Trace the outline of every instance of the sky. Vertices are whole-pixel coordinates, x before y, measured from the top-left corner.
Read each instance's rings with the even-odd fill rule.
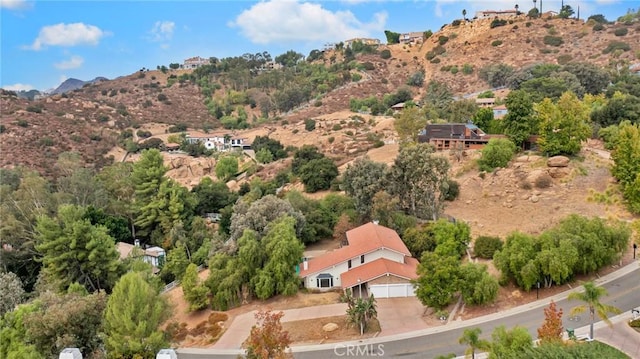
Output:
[[[482,0],[470,1],[448,0],[348,0],[316,1],[309,0],[223,1],[210,0],[188,1],[112,1],[83,0],[51,1],[0,0],[0,87],[10,90],[51,90],[70,77],[86,81],[101,76],[111,79],[136,72],[142,68],[154,69],[158,66],[182,62],[187,58],[196,56],[221,58],[268,51],[273,58],[292,49],[307,56],[312,49],[322,49],[325,43],[335,43],[355,37],[377,38],[386,43],[384,31],[407,32],[433,30],[462,17],[462,10],[466,9],[468,19],[479,10],[512,10],[519,1],[519,11],[526,12],[533,7],[533,0]],[[602,14],[610,21],[626,13],[629,8],[640,9],[640,0],[564,0],[576,11],[579,6],[581,19],[593,14]],[[561,0],[538,0],[537,7],[542,1],[543,11],[560,9]]]

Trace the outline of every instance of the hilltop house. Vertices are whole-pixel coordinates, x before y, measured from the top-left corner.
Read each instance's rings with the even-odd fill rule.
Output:
[[[191,58],[185,59],[182,65],[182,68],[187,69],[195,69],[200,67],[201,66],[206,65],[210,63],[209,59],[202,58],[202,57],[197,56]]]
[[[410,32],[408,33],[404,33],[400,35],[399,39],[399,43],[404,44],[414,44],[423,42],[424,34],[423,32]]]
[[[452,148],[471,149],[481,149],[491,138],[502,137],[498,135],[487,135],[478,127],[471,123],[447,123],[443,124],[427,124],[425,130],[420,133],[418,137],[418,141],[432,144],[436,150],[447,150]]]
[[[186,133],[186,140],[188,144],[202,143],[206,149],[210,150],[221,151],[227,151],[230,149],[236,149],[247,150],[251,149],[251,143],[245,138],[241,138],[233,137],[226,135],[222,136],[218,135],[212,136],[207,135],[203,136],[192,136]]]
[[[344,41],[343,43],[345,48],[348,48],[352,46],[354,42],[360,42],[365,45],[376,46],[380,45],[380,41],[379,39],[369,38],[352,38],[354,39],[349,39]]]
[[[304,258],[299,275],[303,279],[304,287],[311,289],[328,290],[334,288],[351,289],[355,296],[367,296],[372,293],[376,298],[400,297],[415,296],[415,290],[410,281],[418,277],[416,272],[419,261],[412,257],[406,246],[394,230],[375,223],[368,223],[346,232],[348,245],[311,259]]]
[[[477,11],[474,18],[481,19],[486,19],[499,17],[500,18],[509,17],[513,17],[517,16],[517,11],[514,9],[510,10],[487,10]]]
[[[476,105],[477,105],[482,108],[486,108],[493,107],[495,104],[495,98],[477,98],[475,101]]]

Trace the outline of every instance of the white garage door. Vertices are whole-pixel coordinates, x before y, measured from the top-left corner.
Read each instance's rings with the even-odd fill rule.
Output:
[[[415,291],[413,287],[410,283],[400,283],[398,284],[382,284],[370,285],[369,288],[370,293],[374,295],[374,297],[379,298],[402,297],[415,296]]]

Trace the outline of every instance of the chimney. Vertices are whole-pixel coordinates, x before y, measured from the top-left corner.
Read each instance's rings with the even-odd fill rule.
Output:
[[[308,270],[308,263],[307,258],[303,258],[303,270],[306,270],[304,271]]]

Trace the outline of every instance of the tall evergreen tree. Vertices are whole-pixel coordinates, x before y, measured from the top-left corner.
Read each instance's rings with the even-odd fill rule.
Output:
[[[166,305],[156,289],[147,283],[140,272],[130,272],[121,277],[115,286],[107,304],[104,320],[106,338],[105,345],[110,358],[130,358],[137,357],[145,359],[153,359],[160,348],[167,346],[163,332],[157,328],[164,320],[166,316]]]

